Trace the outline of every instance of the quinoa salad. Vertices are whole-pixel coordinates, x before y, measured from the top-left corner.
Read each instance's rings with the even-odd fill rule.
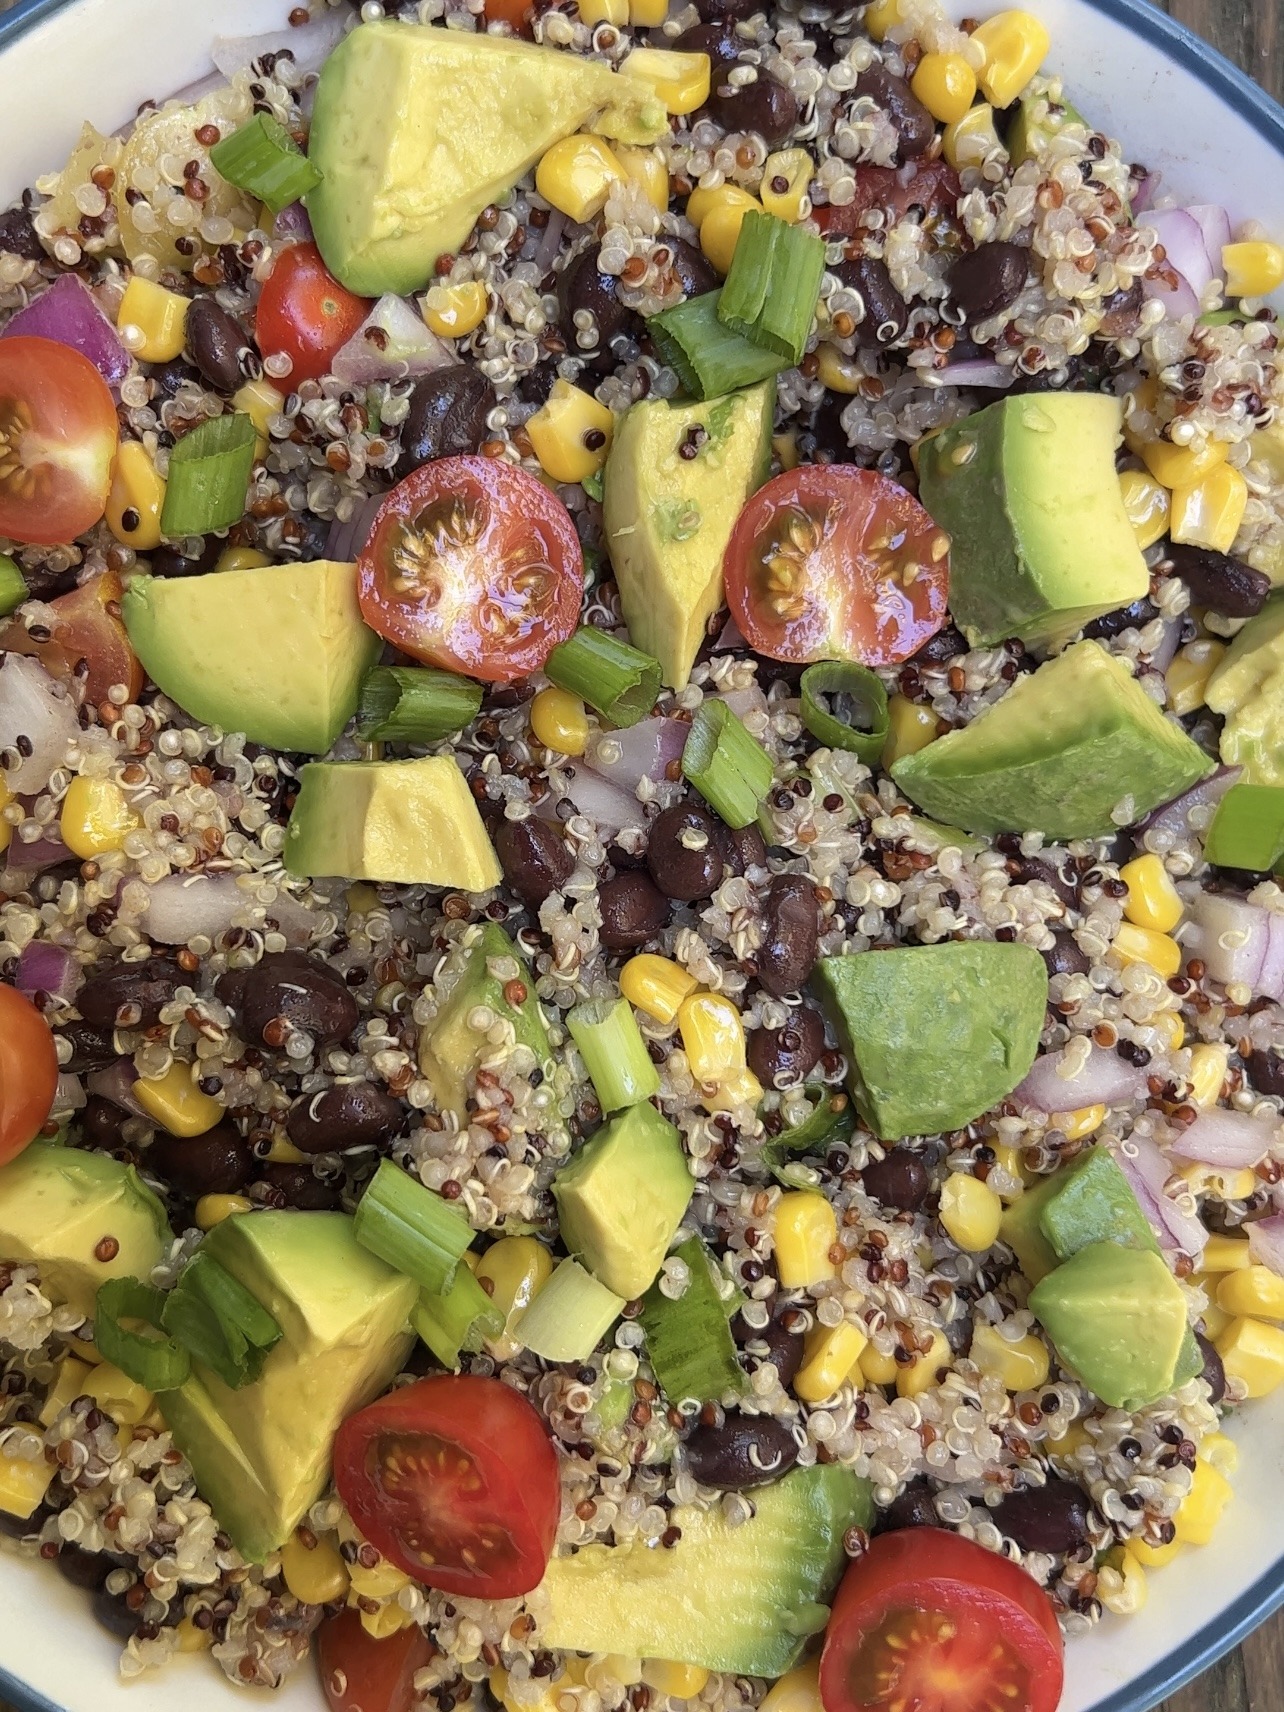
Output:
[[[0,1550],[61,1571],[118,1641],[126,1680],[203,1651],[232,1684],[273,1688],[309,1668],[332,1712],[734,1712],[1056,1712],[1066,1644],[1163,1596],[1163,1566],[1210,1541],[1233,1496],[1237,1454],[1223,1421],[1284,1377],[1284,428],[1283,235],[1171,197],[1160,174],[1093,127],[1091,89],[1063,88],[1046,26],[1023,9],[951,23],[936,1],[749,0],[311,0],[214,49],[215,74],[106,136],[93,127],[0,220]]]

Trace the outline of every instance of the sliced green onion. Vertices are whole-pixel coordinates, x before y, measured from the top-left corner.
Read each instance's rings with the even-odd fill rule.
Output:
[[[1222,798],[1206,837],[1204,856],[1210,864],[1256,872],[1274,872],[1284,855],[1284,788],[1266,785],[1236,784]]]
[[[357,735],[361,740],[429,744],[460,731],[477,716],[483,697],[481,686],[452,673],[426,668],[400,667],[376,667],[363,680],[357,711]]]
[[[10,555],[0,553],[0,617],[7,617],[30,598],[30,591],[19,565]]]
[[[770,757],[723,700],[705,699],[696,714],[681,757],[682,772],[729,827],[739,829],[754,821],[772,783],[773,765]]]
[[[555,647],[545,664],[545,673],[555,685],[580,697],[619,729],[631,726],[651,712],[660,688],[661,668],[657,660],[595,627],[583,626],[568,641]]]
[[[450,1289],[439,1295],[422,1291],[410,1321],[418,1335],[441,1364],[448,1368],[458,1368],[462,1350],[479,1351],[484,1339],[502,1336],[505,1324],[504,1314],[492,1300],[467,1266],[459,1266]]]
[[[806,668],[801,677],[801,712],[804,725],[817,740],[831,748],[854,752],[866,766],[875,766],[887,741],[889,726],[888,699],[885,687],[875,673],[853,662],[823,662]]]
[[[574,1259],[563,1259],[515,1325],[514,1336],[536,1355],[553,1362],[582,1361],[592,1353],[621,1312],[626,1303],[597,1280]]]
[[[156,1393],[181,1387],[190,1374],[189,1353],[174,1338],[161,1334],[165,1293],[130,1276],[106,1281],[97,1292],[94,1315],[94,1341],[101,1355],[135,1382]],[[125,1328],[123,1320],[138,1320],[156,1329],[154,1335]]]
[[[816,1101],[807,1118],[763,1144],[761,1154],[763,1164],[780,1180],[788,1182],[793,1180],[783,1175],[788,1169],[791,1156],[806,1153],[817,1154],[850,1135],[855,1127],[852,1103],[846,1093],[815,1084],[804,1090]]]
[[[276,118],[261,112],[211,148],[209,158],[214,168],[228,183],[249,192],[275,215],[321,183],[323,176]]]
[[[692,1398],[701,1403],[721,1400],[727,1393],[742,1390],[746,1376],[738,1361],[723,1301],[715,1284],[707,1251],[697,1237],[682,1243],[674,1252],[687,1266],[690,1280],[684,1293],[675,1299],[664,1294],[658,1281],[644,1296],[640,1318],[646,1335],[647,1353],[661,1389],[673,1406]]]
[[[715,292],[687,300],[651,318],[646,326],[661,360],[674,370],[687,394],[699,400],[718,397],[766,379],[789,366],[788,360],[747,340],[724,325],[718,315],[720,293]]]
[[[258,1379],[268,1352],[282,1339],[281,1326],[244,1285],[207,1253],[199,1250],[184,1270],[174,1290],[165,1299],[161,1323],[185,1347],[192,1359],[213,1370],[230,1388],[237,1389]]]
[[[171,454],[167,487],[161,521],[162,534],[172,539],[200,535],[233,526],[245,514],[247,486],[253,466],[257,431],[251,417],[240,412],[206,420],[177,443]]]
[[[447,1292],[454,1281],[460,1259],[469,1246],[474,1233],[465,1215],[390,1160],[383,1160],[354,1211],[354,1233],[358,1242],[398,1271],[415,1280],[428,1293],[438,1295]]]
[[[718,317],[724,326],[754,344],[795,364],[802,360],[814,319],[826,258],[824,239],[802,226],[794,226],[767,212],[750,211],[744,218],[718,306]]]
[[[616,1000],[589,1000],[572,1009],[567,1018],[568,1028],[583,1058],[604,1114],[608,1115],[647,1100],[660,1090],[660,1077],[643,1041],[631,1005],[622,997]]]

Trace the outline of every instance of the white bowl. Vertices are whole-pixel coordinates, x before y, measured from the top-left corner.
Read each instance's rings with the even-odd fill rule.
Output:
[[[1164,194],[1226,204],[1235,223],[1252,217],[1284,236],[1284,112],[1245,76],[1144,0],[1022,0],[1046,21],[1054,41],[1050,59],[1079,106],[1100,128],[1122,139],[1132,157],[1162,170]],[[289,0],[23,0],[0,20],[0,109],[4,114],[0,207],[67,156],[85,118],[108,132],[127,122],[140,103],[189,85],[212,70],[209,49],[214,36],[258,33],[281,28]],[[1244,1408],[1230,1427],[1243,1452],[1234,1501],[1213,1542],[1152,1576],[1149,1607],[1137,1618],[1103,1620],[1088,1639],[1069,1645],[1063,1712],[1139,1712],[1151,1708],[1237,1643],[1284,1600],[1284,1539],[1277,1521],[1284,1496],[1284,1400],[1284,1396]],[[28,1712],[194,1712],[230,1712],[247,1701],[205,1658],[185,1658],[126,1687],[116,1675],[117,1644],[92,1621],[85,1597],[49,1569],[0,1555],[0,1693]],[[282,1712],[320,1712],[320,1688],[306,1669],[271,1701]],[[956,16],[996,9],[970,0],[950,0]]]

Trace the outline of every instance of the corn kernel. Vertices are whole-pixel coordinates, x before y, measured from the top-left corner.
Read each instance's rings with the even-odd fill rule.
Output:
[[[629,23],[629,11],[628,0],[576,0],[581,21],[591,28],[595,28],[598,24],[607,23],[617,27],[623,27]]]
[[[1284,1380],[1284,1330],[1253,1318],[1242,1318],[1235,1321],[1214,1341],[1227,1375],[1244,1386],[1248,1398],[1257,1398],[1273,1392]]]
[[[890,30],[904,22],[904,0],[874,0],[866,9],[862,20],[863,26],[871,40],[882,42]]]
[[[697,989],[698,982],[687,970],[672,960],[655,954],[642,953],[631,958],[620,971],[619,982],[621,993],[638,1009],[660,1022],[670,1024],[676,1020],[681,1003]]]
[[[1008,1175],[1020,1181],[1025,1182],[1026,1174],[1023,1166],[1021,1149],[1014,1144],[992,1141],[990,1145],[995,1155],[995,1163]],[[995,1188],[1001,1199],[1008,1201],[1017,1199],[1020,1191],[1003,1191]]]
[[[1129,889],[1122,909],[1128,920],[1139,926],[1161,933],[1170,933],[1179,923],[1184,912],[1182,900],[1160,857],[1147,853],[1125,864],[1120,871],[1120,877]]]
[[[823,341],[816,349],[817,377],[830,391],[846,395],[856,395],[867,377],[855,358],[847,355],[836,345]]]
[[[575,756],[583,754],[588,739],[588,722],[584,702],[572,693],[556,687],[550,687],[539,692],[530,705],[530,721],[532,733],[536,740],[547,748],[561,754]]]
[[[911,88],[915,96],[936,120],[944,124],[957,123],[970,110],[977,91],[977,77],[969,63],[959,54],[930,52],[923,55],[911,81]]]
[[[413,1615],[394,1600],[379,1605],[375,1611],[368,1611],[364,1605],[359,1606],[361,1627],[376,1641],[387,1639],[412,1624],[414,1620]]]
[[[482,1255],[475,1274],[479,1281],[490,1285],[489,1294],[495,1307],[504,1315],[505,1329],[499,1337],[487,1341],[490,1352],[497,1360],[510,1360],[523,1346],[515,1331],[521,1316],[552,1275],[553,1262],[548,1248],[532,1236],[509,1236],[500,1238]]]
[[[1105,1607],[1116,1615],[1132,1615],[1141,1611],[1147,1603],[1148,1589],[1145,1572],[1138,1558],[1130,1547],[1116,1547],[1108,1554],[1098,1581],[1097,1593]]]
[[[1092,1442],[1091,1437],[1082,1421],[1075,1421],[1070,1423],[1063,1434],[1056,1438],[1046,1440],[1046,1449],[1052,1455],[1064,1460],[1072,1457]]]
[[[1210,1300],[1209,1304],[1199,1316],[1204,1337],[1213,1342],[1233,1323],[1233,1318],[1217,1306],[1215,1300]],[[1212,1281],[1208,1274],[1192,1274],[1191,1282],[1205,1289],[1211,1297],[1215,1297],[1215,1289],[1210,1288]]]
[[[41,1425],[45,1427],[51,1426],[65,1408],[69,1406],[77,1397],[85,1394],[84,1381],[91,1370],[91,1365],[69,1354],[61,1360],[56,1381],[47,1394],[38,1418]]]
[[[743,1024],[739,1010],[726,998],[710,993],[696,993],[682,1002],[678,1011],[678,1021],[684,1049],[692,1075],[699,1083],[716,1083],[730,1071],[744,1068],[746,1064],[746,1046]]]
[[[798,223],[811,210],[807,198],[810,184],[815,172],[815,162],[806,149],[793,148],[768,155],[764,165],[759,194],[765,211],[791,224]]]
[[[1061,1120],[1058,1126],[1069,1141],[1080,1140],[1094,1133],[1104,1122],[1108,1111],[1104,1105],[1098,1104],[1093,1106],[1072,1111],[1066,1114],[1058,1114]]]
[[[1192,1049],[1189,1081],[1190,1089],[1189,1098],[1198,1106],[1208,1108],[1217,1105],[1227,1071],[1230,1048],[1223,1044],[1199,1044]]]
[[[1148,1568],[1164,1567],[1175,1559],[1183,1549],[1183,1542],[1177,1538],[1164,1545],[1154,1545],[1137,1536],[1129,1541],[1127,1549],[1139,1563]]]
[[[1194,712],[1205,703],[1208,682],[1226,652],[1225,644],[1211,640],[1201,639],[1184,646],[1174,658],[1165,676],[1170,711],[1179,717]]]
[[[584,1685],[588,1664],[587,1660],[571,1656],[566,1659],[563,1669],[555,1676],[539,1679],[543,1686],[537,1700],[517,1699],[509,1688],[509,1673],[498,1665],[489,1672],[488,1684],[492,1697],[504,1708],[504,1712],[560,1712],[559,1698],[567,1688]],[[688,1669],[676,1665],[674,1669]]]
[[[628,22],[633,29],[657,29],[663,25],[668,15],[668,0],[629,0],[628,11]]]
[[[1121,472],[1119,479],[1124,508],[1137,540],[1138,545],[1143,551],[1158,542],[1168,531],[1170,512],[1170,497],[1167,489],[1147,473],[1131,469]]]
[[[1142,457],[1153,438],[1155,430],[1144,431],[1141,426],[1141,418],[1155,418],[1158,412],[1159,384],[1155,376],[1149,376],[1123,397],[1125,412],[1123,431],[1124,443],[1134,455]],[[1163,486],[1171,485],[1157,475]]]
[[[1174,542],[1192,545],[1225,554],[1231,552],[1243,521],[1249,497],[1247,483],[1243,475],[1229,464],[1222,464],[1194,484],[1175,488],[1172,496],[1169,534]]]
[[[948,163],[957,171],[980,166],[997,151],[1005,158],[1007,153],[998,136],[993,107],[987,103],[978,103],[959,119],[947,126],[942,137],[942,150]]]
[[[983,1252],[997,1241],[1002,1213],[1002,1203],[996,1193],[979,1178],[955,1171],[945,1180],[940,1197],[940,1222],[956,1245],[969,1252]]]
[[[644,47],[634,48],[617,69],[623,74],[646,82],[671,115],[684,115],[695,111],[708,101],[711,87],[711,62],[708,54]]]
[[[586,133],[578,133],[555,142],[543,155],[536,170],[536,188],[542,197],[573,221],[583,223],[593,219],[604,207],[612,184],[622,181],[624,175],[611,148],[602,138]]]
[[[655,148],[617,146],[615,152],[626,178],[641,190],[658,212],[666,213],[670,198],[670,181],[668,168],[659,150]]]
[[[642,1661],[638,1656],[609,1653],[602,1656],[600,1660],[588,1666],[585,1672],[586,1686],[600,1689],[610,1682],[629,1687],[636,1686],[642,1682]]]
[[[85,860],[120,849],[127,834],[137,829],[141,823],[122,791],[114,782],[106,778],[78,775],[72,779],[63,804],[60,823],[61,838],[73,854]]]
[[[942,1368],[947,1369],[952,1365],[953,1357],[949,1344],[941,1333],[933,1331],[931,1347],[927,1353],[917,1352],[911,1365],[897,1367],[896,1388],[899,1396],[911,1398],[919,1395],[937,1385]]]
[[[787,1191],[777,1206],[774,1221],[775,1250],[780,1281],[786,1288],[808,1287],[833,1277],[835,1268],[829,1252],[838,1239],[837,1221],[834,1209],[825,1196],[814,1190]]]
[[[819,1664],[816,1658],[796,1667],[777,1680],[761,1703],[760,1712],[823,1712],[819,1686]]]
[[[141,1078],[133,1085],[132,1094],[149,1116],[170,1133],[180,1137],[194,1137],[204,1134],[223,1118],[225,1109],[215,1100],[201,1092],[192,1079],[192,1066],[176,1060],[163,1077],[158,1079]]]
[[[272,1134],[267,1153],[260,1156],[266,1163],[302,1164],[309,1162],[310,1156],[294,1146],[283,1130],[275,1130]]]
[[[733,1112],[742,1106],[756,1107],[763,1097],[762,1084],[754,1073],[746,1067],[736,1067],[726,1072],[713,1086],[702,1093],[701,1102],[709,1113]]]
[[[865,1332],[850,1321],[844,1321],[832,1328],[818,1323],[806,1337],[802,1363],[791,1386],[798,1397],[810,1403],[821,1403],[834,1396],[855,1369],[868,1342]]]
[[[1231,1485],[1217,1468],[1200,1456],[1196,1461],[1190,1490],[1173,1517],[1177,1540],[1184,1544],[1205,1545],[1209,1543],[1225,1508],[1234,1495]]]
[[[412,1579],[387,1558],[381,1556],[373,1568],[366,1567],[357,1558],[348,1566],[350,1579],[349,1604],[354,1604],[360,1599],[380,1600],[394,1598]],[[361,1542],[364,1538],[354,1526],[340,1523],[340,1540],[349,1534],[355,1542]]]
[[[895,1385],[900,1371],[899,1365],[892,1354],[884,1354],[871,1342],[863,1352],[859,1360],[860,1373],[867,1383],[882,1386]]]
[[[1202,445],[1180,446],[1162,438],[1141,444],[1140,454],[1152,476],[1164,487],[1170,490],[1194,485],[1226,462],[1229,450],[1228,442],[1206,438]]]
[[[1201,1270],[1206,1273],[1222,1274],[1247,1268],[1252,1264],[1249,1244],[1246,1238],[1211,1232],[1200,1260]]]
[[[214,567],[215,573],[222,573],[267,567],[273,562],[268,555],[256,549],[242,546],[229,546],[220,553]]]
[[[1227,1478],[1232,1478],[1238,1470],[1240,1462],[1239,1446],[1226,1434],[1219,1431],[1207,1435],[1200,1443],[1198,1449],[1199,1456]]]
[[[931,707],[914,702],[897,692],[890,697],[888,703],[888,736],[882,752],[882,767],[888,771],[898,759],[918,752],[937,739],[939,725],[937,716]]]
[[[1216,1297],[1218,1306],[1228,1314],[1284,1322],[1284,1278],[1262,1265],[1252,1264],[1224,1274],[1219,1284]]]
[[[421,315],[431,331],[444,338],[462,337],[473,331],[484,320],[489,304],[487,289],[482,282],[474,280],[448,286],[438,286],[431,289],[421,301]]]
[[[110,1363],[101,1363],[91,1369],[82,1386],[82,1393],[93,1398],[100,1408],[121,1426],[133,1426],[142,1421],[152,1408],[154,1401],[154,1393],[127,1376],[121,1369]]]
[[[589,393],[560,378],[554,384],[547,401],[526,423],[526,430],[536,455],[546,473],[557,483],[581,482],[602,468],[610,448],[615,421],[610,410]]]
[[[161,540],[160,518],[167,488],[145,447],[139,441],[123,441],[119,446],[105,513],[108,526],[117,540],[137,551],[148,552],[156,548]]]
[[[1038,71],[1050,48],[1050,35],[1041,21],[1024,10],[1008,10],[986,18],[971,35],[985,52],[985,63],[978,75],[978,82],[988,101],[1000,110],[1011,106]]]
[[[228,1217],[253,1211],[253,1203],[245,1197],[239,1195],[211,1193],[199,1198],[194,1208],[194,1220],[199,1229],[209,1231]]]
[[[773,435],[772,441],[772,455],[779,463],[783,471],[793,470],[799,466],[800,459],[797,435],[791,428]]]
[[[1284,249],[1274,243],[1259,240],[1229,244],[1223,247],[1221,259],[1227,297],[1266,297],[1284,283]]]
[[[1050,1369],[1050,1359],[1047,1347],[1036,1335],[1026,1334],[1015,1342],[1008,1341],[994,1325],[982,1324],[974,1330],[969,1357],[983,1372],[997,1377],[1008,1391],[1014,1393],[1036,1389],[1046,1383]]]
[[[35,1460],[0,1453],[0,1511],[24,1520],[33,1514],[43,1499],[56,1473],[56,1466],[44,1459],[43,1454]]]
[[[256,458],[262,458],[268,448],[270,420],[284,411],[285,397],[267,379],[260,379],[246,383],[234,394],[232,402],[238,412],[249,415],[257,431]]]
[[[201,1628],[189,1617],[184,1616],[175,1627],[178,1640],[178,1651],[182,1654],[195,1654],[209,1649],[213,1643],[213,1635],[212,1628]]]
[[[756,203],[745,205],[738,202],[722,201],[704,216],[700,226],[700,248],[718,273],[725,277],[730,271],[743,222],[750,207],[758,207]]]
[[[1180,1014],[1175,1011],[1167,1011],[1154,1018],[1152,1025],[1165,1035],[1169,1052],[1175,1052],[1181,1049],[1185,1038],[1185,1026]]]
[[[349,1571],[335,1543],[327,1537],[314,1538],[310,1545],[296,1531],[280,1549],[281,1569],[287,1588],[301,1603],[315,1605],[326,1604],[346,1597],[350,1584]]]
[[[165,363],[177,358],[184,349],[186,319],[190,300],[136,274],[130,281],[120,301],[117,317],[118,329],[129,327],[137,330],[142,342],[128,341],[131,354],[148,363]]]
[[[1181,948],[1171,936],[1124,921],[1117,930],[1111,950],[1122,965],[1147,964],[1167,980],[1179,973],[1182,960]]]
[[[678,1699],[691,1699],[699,1695],[709,1680],[709,1671],[703,1667],[665,1660],[652,1659],[643,1661],[641,1680],[659,1694]]]
[[[696,187],[687,199],[685,215],[698,232],[707,216],[716,209],[722,207],[737,207],[743,210],[762,207],[755,196],[732,183],[724,183],[712,188]]]
[[[1217,1167],[1195,1162],[1179,1166],[1178,1174],[1195,1194],[1207,1194],[1218,1200],[1229,1201],[1245,1199],[1254,1192],[1259,1185],[1255,1173],[1247,1168]]]

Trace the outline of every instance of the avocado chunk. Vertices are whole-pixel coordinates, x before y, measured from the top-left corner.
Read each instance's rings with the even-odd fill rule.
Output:
[[[1125,801],[1131,805],[1126,824],[1135,821],[1205,777],[1215,764],[1133,679],[1126,665],[1093,641],[1081,641],[1016,683],[1005,695],[966,726],[895,762],[891,775],[906,795],[929,815],[981,833],[1040,831],[1056,841],[1113,834],[1120,827],[1112,812]]]
[[[1089,1244],[1045,1277],[1030,1294],[1029,1306],[1051,1338],[1062,1361],[1109,1407],[1140,1409],[1168,1394],[1173,1388],[1188,1332],[1185,1295],[1158,1253],[1108,1241]]]
[[[1225,764],[1243,767],[1242,784],[1284,786],[1284,596],[1276,596],[1240,630],[1209,679],[1205,697],[1208,708],[1226,719],[1220,739],[1220,754]]]
[[[1023,1193],[1004,1213],[999,1237],[1013,1249],[1022,1272],[1034,1284],[1085,1247],[1108,1240],[1129,1247],[1160,1253],[1156,1236],[1123,1172],[1107,1149],[1093,1146],[1063,1168]]]
[[[1205,839],[1204,857],[1210,864],[1257,872],[1275,871],[1284,861],[1284,789],[1279,786],[1246,784],[1234,784],[1221,800]]]
[[[349,1216],[332,1212],[265,1211],[230,1216],[210,1233],[202,1247],[257,1298],[283,1332],[254,1383],[233,1391],[210,1369],[198,1365],[181,1389],[163,1394],[159,1403],[177,1444],[192,1464],[200,1490],[245,1558],[259,1563],[284,1542],[327,1484],[333,1438],[341,1421],[382,1390],[399,1369],[414,1340],[407,1323],[418,1299],[418,1287],[357,1244]]]
[[[553,1071],[553,1060],[546,1026],[530,971],[507,934],[496,924],[488,923],[467,933],[435,977],[436,1013],[419,1033],[419,1073],[430,1082],[437,1110],[452,1113],[466,1125],[469,1082],[486,1057],[498,1051],[489,1034],[498,1019],[513,1030],[513,1046],[526,1048],[546,1079]],[[475,1026],[479,1012],[491,1013],[486,1029]],[[515,1004],[516,985],[524,989],[525,997]]]
[[[484,208],[496,202],[558,141],[586,125],[627,143],[651,144],[668,131],[667,113],[648,84],[612,72],[604,63],[509,38],[383,19],[353,30],[327,59],[317,87],[308,154],[324,178],[306,199],[316,239],[329,269],[351,291],[368,296],[409,293],[428,285],[438,256],[458,251]]]
[[[919,456],[920,498],[936,522],[951,535],[950,605],[954,619],[973,646],[985,646],[1016,636],[1031,646],[1065,642],[1092,619],[1136,601],[1149,593],[1149,572],[1124,508],[1114,457],[1122,436],[1122,403],[1107,394],[1063,392],[1009,397],[947,428],[921,444]]]
[[[1044,1233],[1041,1224],[1041,1212],[1057,1188],[1057,1173],[1028,1188],[1004,1210],[1000,1224],[999,1239],[1013,1250],[1020,1272],[1032,1283],[1037,1283],[1057,1267],[1059,1258]]]
[[[1046,90],[1041,93],[1029,93],[1022,98],[1007,132],[1006,144],[1013,169],[1030,159],[1039,157],[1067,124],[1088,125],[1083,115],[1064,98],[1057,104],[1051,103]]]
[[[603,523],[624,615],[633,645],[659,659],[664,684],[684,688],[710,619],[723,603],[723,558],[735,522],[745,502],[769,474],[776,389],[773,378],[746,390],[702,402],[643,401],[632,406],[617,430],[604,474]]]
[[[300,791],[287,828],[283,862],[290,873],[302,876],[337,876],[353,880],[450,887],[474,893],[487,891],[500,884],[502,870],[469,787],[453,755],[385,762],[309,763],[300,773]]]
[[[882,1140],[960,1128],[1007,1096],[1026,1075],[1036,1055],[1047,1001],[1048,977],[1041,955],[1030,946],[990,942],[948,942],[937,945],[870,951],[820,959],[813,977],[849,1060],[848,1087],[863,1119]]]
[[[321,754],[329,750],[356,709],[361,680],[378,655],[382,642],[360,621],[354,564],[321,561],[220,572],[186,578],[138,577],[123,598],[122,615],[131,643],[150,677],[169,696],[199,720],[275,748]]]
[[[110,1279],[133,1276],[145,1280],[168,1251],[172,1233],[164,1206],[133,1169],[105,1154],[36,1141],[0,1170],[0,1261],[37,1265],[42,1292],[57,1303],[66,1302],[91,1318],[98,1288]],[[109,1260],[100,1259],[97,1250],[107,1237],[119,1245]]]
[[[540,1625],[540,1644],[585,1653],[619,1652],[745,1675],[777,1677],[794,1665],[810,1635],[818,1633],[828,1617],[827,1604],[846,1562],[842,1539],[848,1527],[870,1527],[874,1513],[868,1482],[838,1464],[795,1469],[782,1480],[754,1490],[754,1516],[731,1528],[718,1508],[677,1507],[669,1520],[682,1531],[677,1544],[667,1549],[636,1539],[618,1546],[593,1544],[551,1562],[533,1604],[547,1603]]]
[[[602,1284],[627,1301],[642,1297],[655,1279],[695,1189],[678,1130],[649,1103],[640,1103],[615,1117],[599,1130],[558,1173],[551,1186],[558,1205],[562,1240]]]

